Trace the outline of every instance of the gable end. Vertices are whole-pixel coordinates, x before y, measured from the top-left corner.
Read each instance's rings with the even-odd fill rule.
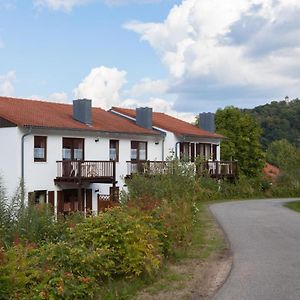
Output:
[[[0,118],[0,128],[12,127],[16,127],[17,125],[1,117]]]

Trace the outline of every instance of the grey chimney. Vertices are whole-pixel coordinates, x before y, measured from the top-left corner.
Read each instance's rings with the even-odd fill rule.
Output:
[[[140,126],[148,129],[152,129],[152,108],[146,107],[139,107],[141,108],[136,108],[136,124]]]
[[[200,128],[210,132],[213,133],[215,132],[215,114],[213,113],[207,112],[209,113],[200,113],[199,116],[199,126]]]
[[[90,125],[92,124],[92,105],[91,103],[92,101],[88,99],[79,99],[77,100],[73,100],[73,118],[78,121],[85,124]]]

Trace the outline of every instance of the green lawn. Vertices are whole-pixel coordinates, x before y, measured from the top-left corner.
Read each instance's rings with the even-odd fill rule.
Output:
[[[286,203],[284,206],[300,213],[300,201],[294,201],[292,202]]]

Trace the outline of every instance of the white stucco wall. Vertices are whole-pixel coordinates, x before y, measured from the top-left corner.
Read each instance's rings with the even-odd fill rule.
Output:
[[[117,185],[122,189],[124,182],[124,176],[128,173],[127,161],[130,161],[131,141],[146,141],[148,146],[148,155],[147,159],[153,161],[161,161],[175,154],[175,148],[176,144],[180,140],[171,132],[165,131],[164,142],[162,136],[152,137],[140,135],[122,136],[114,134],[108,134],[55,130],[33,129],[32,133],[25,138],[24,157],[24,170],[26,191],[30,192],[38,190],[57,191],[63,189],[59,186],[55,185],[54,180],[57,175],[57,165],[56,161],[62,160],[62,137],[84,138],[85,142],[85,160],[109,160],[109,139],[115,139],[119,140],[119,162],[116,163],[117,181]],[[1,149],[0,164],[0,171],[6,188],[11,197],[18,186],[21,175],[21,143],[22,135],[29,130],[13,127],[11,128],[0,128],[0,137],[3,142]],[[47,162],[34,162],[34,135],[47,136]],[[93,201],[93,209],[96,210],[97,206],[97,193],[94,191],[98,189],[100,194],[109,194],[109,189],[112,184],[93,184],[88,187],[92,189]],[[220,144],[220,140],[204,139],[200,139],[192,142]],[[220,147],[218,147],[218,161],[220,158]],[[55,204],[57,194],[55,192]]]
[[[21,176],[21,167],[20,169],[21,161],[21,138],[20,133],[17,127],[12,127],[10,128],[1,128],[0,131],[1,148],[0,163],[0,174],[4,187],[5,187],[9,197],[13,195],[17,188],[19,184]]]
[[[26,191],[30,192],[38,190],[57,191],[63,189],[59,186],[55,185],[54,180],[57,175],[57,165],[56,161],[62,160],[62,137],[77,138],[84,138],[84,160],[109,160],[109,139],[115,139],[119,140],[119,162],[116,162],[117,184],[122,190],[124,183],[124,178],[127,174],[127,161],[130,161],[131,145],[131,141],[143,141],[147,142],[148,148],[148,160],[162,160],[162,151],[160,137],[147,137],[139,135],[120,138],[116,135],[105,134],[105,136],[101,136],[101,133],[98,134],[69,131],[41,130],[32,130],[32,134],[26,137],[25,142],[25,166],[24,170]],[[34,135],[39,136],[47,136],[47,162],[34,162]],[[93,200],[93,209],[96,210],[97,206],[97,193],[104,194],[109,194],[109,189],[112,184],[100,184],[96,183],[89,186],[92,190]],[[25,131],[20,131],[19,138],[12,138],[12,144],[15,144],[16,140],[21,140],[21,136]],[[7,173],[7,168],[6,166],[4,172]],[[99,193],[94,191],[99,189]],[[56,192],[55,194],[55,204],[56,202]],[[11,157],[9,153],[7,157]]]

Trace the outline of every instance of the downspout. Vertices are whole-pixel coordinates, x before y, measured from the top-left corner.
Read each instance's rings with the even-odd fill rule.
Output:
[[[164,150],[165,138],[163,138],[162,143],[162,161],[165,161],[165,156],[164,158],[165,153]]]
[[[175,145],[175,157],[177,160],[178,156],[178,149],[177,151],[178,147],[178,144],[180,144],[180,142],[176,142]]]
[[[21,183],[20,181],[21,187],[21,201],[22,201],[21,205],[24,206],[25,198],[25,182],[24,173],[25,165],[24,167],[25,162],[24,160],[24,156],[25,150],[24,152],[25,144],[25,138],[30,135],[31,135],[32,131],[32,127],[29,127],[29,131],[26,133],[22,135],[21,142]]]

